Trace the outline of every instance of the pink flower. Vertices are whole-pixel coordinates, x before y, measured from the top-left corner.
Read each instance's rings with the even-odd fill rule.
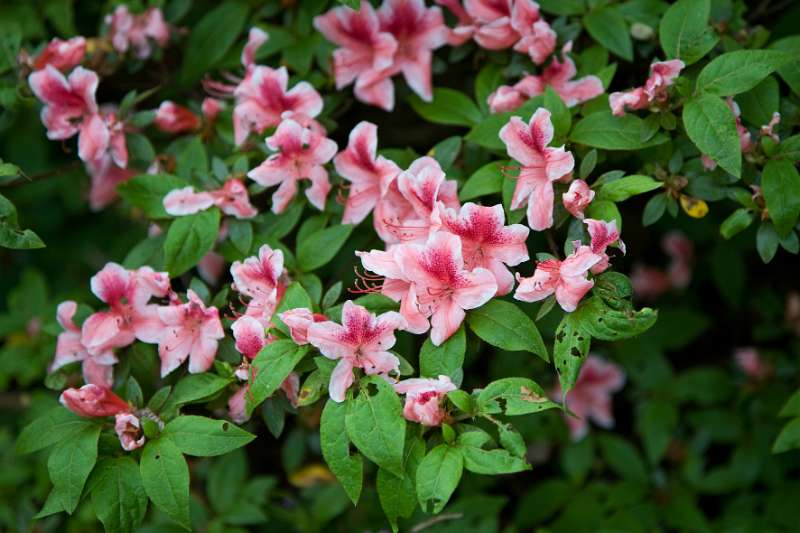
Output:
[[[520,224],[504,225],[505,217],[502,205],[490,207],[479,206],[470,202],[462,206],[460,212],[442,206],[437,212],[441,230],[457,235],[461,241],[464,266],[467,270],[481,267],[491,271],[498,285],[497,295],[504,295],[510,292],[514,284],[514,277],[508,267],[517,265],[529,259],[526,242],[529,232],[528,228]]]
[[[145,442],[145,437],[142,431],[139,418],[131,413],[121,413],[116,415],[115,422],[115,431],[117,434],[122,448],[126,451],[132,451],[143,446]]]
[[[694,245],[684,234],[678,231],[673,231],[666,234],[662,239],[661,246],[670,258],[670,263],[668,267],[667,272],[671,285],[676,288],[684,288],[688,286],[691,280],[692,272],[692,264],[694,257]]]
[[[259,321],[252,317],[244,315],[235,320],[231,326],[235,342],[235,346],[237,351],[252,361],[256,357],[266,343],[266,335],[264,326]]]
[[[307,179],[311,181],[311,187],[305,191],[310,203],[322,211],[325,207],[326,197],[331,188],[328,178],[328,172],[323,165],[333,158],[337,150],[336,143],[319,133],[304,127],[294,120],[287,119],[282,121],[273,135],[266,140],[267,146],[276,153],[269,157],[257,167],[248,173],[248,177],[266,187],[281,185],[272,197],[273,204],[272,211],[277,214],[282,213],[297,193],[297,185],[300,180]]]
[[[777,111],[773,113],[772,117],[769,122],[765,125],[761,126],[760,130],[760,134],[763,136],[769,137],[776,143],[780,142],[780,139],[778,135],[774,130],[781,121],[781,114]]]
[[[533,276],[528,278],[524,278],[517,274],[519,285],[514,295],[515,299],[527,302],[534,302],[542,300],[553,294],[564,311],[573,312],[582,298],[593,287],[594,282],[586,278],[590,269],[602,259],[600,255],[594,254],[589,246],[582,246],[576,241],[575,251],[564,260],[550,259],[538,263]]]
[[[223,187],[213,191],[196,193],[192,186],[173,190],[164,197],[163,202],[166,213],[175,216],[181,216],[193,214],[207,209],[215,205],[224,213],[240,219],[249,219],[259,214],[250,202],[247,190],[241,181],[236,179],[228,179]]]
[[[113,47],[117,52],[124,54],[133,46],[139,59],[144,59],[150,56],[152,52],[151,41],[155,41],[160,47],[164,47],[168,44],[170,37],[170,29],[163,17],[161,10],[157,8],[151,8],[139,15],[131,15],[126,5],[119,5],[112,14],[106,17],[106,22],[110,28],[110,36]]]
[[[377,126],[367,121],[362,121],[351,131],[347,148],[334,157],[334,165],[338,174],[351,183],[349,192],[342,220],[344,224],[358,224],[364,220],[374,208],[389,185],[400,171],[399,167],[392,161],[382,156],[376,156],[377,144]],[[370,5],[365,2],[362,6]]]
[[[558,148],[548,147],[553,138],[553,127],[548,109],[540,108],[533,114],[527,126],[519,117],[511,117],[510,121],[500,131],[499,135],[505,144],[508,155],[519,162],[521,166],[511,204],[511,209],[517,209],[527,204],[528,225],[533,229],[539,231],[549,228],[553,223],[553,214],[554,192],[552,182],[569,174],[574,169],[574,159],[571,153],[564,150],[563,146]]]
[[[497,50],[509,48],[519,39],[519,35],[512,26],[512,0],[465,0],[464,5],[467,12],[477,26],[473,38],[481,47],[492,50]]]
[[[437,160],[427,156],[416,159],[406,171],[402,172],[389,182],[375,209],[374,220],[376,232],[387,243],[410,242],[425,242],[431,229],[431,216],[438,202],[442,202],[447,207],[457,208],[459,204],[457,193],[457,181],[447,179]]]
[[[143,267],[137,270],[128,270],[115,263],[107,263],[103,269],[90,279],[91,290],[100,300],[108,304],[109,309],[92,314],[84,323],[82,327],[81,339],[89,354],[97,356],[113,348],[128,346],[136,339],[149,343],[155,343],[160,339],[163,326],[158,316],[157,305],[148,303],[151,297],[165,297],[170,291],[169,277],[167,273],[154,271],[148,267]]]
[[[207,122],[211,123],[215,121],[222,109],[223,104],[220,100],[209,97],[205,97],[201,105],[201,110]]]
[[[472,17],[467,13],[460,0],[435,0],[436,4],[446,7],[458,20],[458,25],[454,28],[447,28],[447,43],[452,46],[460,46],[473,37],[476,28],[473,23]]]
[[[377,14],[369,2],[362,2],[358,11],[344,6],[335,7],[324,14],[314,19],[314,26],[330,41],[339,46],[333,53],[333,69],[338,91],[355,81],[355,98],[365,103],[378,106],[387,111],[392,110],[394,105],[394,91],[390,76],[386,71],[392,66],[398,45],[397,41],[392,34],[381,30]]]
[[[665,272],[657,268],[636,263],[633,266],[630,276],[634,294],[638,297],[650,300],[656,298],[668,290],[671,284],[669,278]]]
[[[74,323],[73,319],[77,309],[77,305],[73,300],[60,303],[57,309],[57,319],[64,331],[58,335],[57,340],[55,357],[47,372],[52,373],[69,364],[80,361],[85,382],[108,388],[113,385],[113,365],[118,361],[111,350],[105,351],[95,356],[91,356],[81,340],[81,330]]]
[[[329,321],[313,323],[308,327],[307,334],[308,342],[319,349],[320,353],[326,357],[339,361],[332,373],[329,388],[330,398],[338,403],[344,401],[346,392],[353,382],[353,368],[362,368],[367,375],[384,374],[398,371],[399,359],[389,351],[395,343],[394,330],[405,328],[405,321],[401,315],[395,312],[388,312],[377,316],[351,301],[346,301],[342,311],[342,325]]]
[[[107,154],[99,159],[86,162],[85,167],[91,179],[91,187],[89,195],[89,206],[94,211],[98,211],[104,208],[118,198],[116,189],[119,184],[128,180],[137,173],[130,169],[122,168],[116,165],[110,155]]]
[[[502,112],[514,110],[530,98],[544,93],[546,87],[551,86],[569,108],[589,100],[603,93],[604,89],[601,80],[592,74],[573,81],[577,71],[574,62],[566,55],[571,49],[571,43],[567,43],[562,50],[562,58],[560,62],[555,56],[550,64],[545,68],[540,76],[526,75],[514,87],[504,86],[500,87],[488,97],[488,104],[492,112]]]
[[[250,417],[246,411],[246,397],[250,393],[249,384],[239,388],[228,400],[228,415],[236,424],[244,424]],[[291,404],[296,407],[298,402],[299,386],[300,388],[298,373],[291,373],[282,383],[280,387]]]
[[[734,353],[734,358],[737,365],[751,381],[761,381],[769,375],[771,369],[768,364],[764,362],[758,350],[752,347],[737,348]]]
[[[513,5],[511,23],[513,28],[520,36],[520,40],[515,44],[514,49],[519,52],[528,53],[533,63],[538,65],[542,64],[555,49],[557,37],[556,33],[547,22],[540,18],[539,5],[531,0],[515,0]]]
[[[325,322],[328,318],[321,314],[313,312],[306,308],[294,308],[278,314],[280,318],[289,329],[293,341],[299,345],[304,345],[308,344],[308,329],[314,322]]]
[[[224,335],[217,308],[213,307],[206,308],[203,302],[192,290],[187,290],[188,303],[176,304],[158,307],[158,316],[163,324],[164,331],[159,343],[159,355],[161,359],[161,376],[164,377],[181,365],[189,357],[189,373],[201,373],[206,371],[212,366],[217,350],[218,342]]]
[[[79,157],[86,162],[99,159],[108,149],[111,134],[98,109],[95,99],[95,93],[98,83],[98,77],[96,73],[79,66],[67,78],[49,63],[43,70],[36,71],[29,76],[29,85],[36,96],[45,104],[41,113],[42,122],[46,126],[48,138],[52,140],[64,140],[78,134]]]
[[[156,113],[154,124],[159,130],[169,133],[175,134],[193,131],[200,127],[200,119],[188,108],[174,103],[170,101],[164,101],[160,105]]]
[[[584,180],[577,179],[572,182],[567,192],[562,194],[562,201],[566,210],[575,217],[582,220],[584,217],[584,211],[590,204],[594,198],[595,193]]]
[[[477,308],[484,304],[497,293],[498,287],[492,272],[486,268],[478,267],[468,270],[464,266],[461,238],[444,231],[432,234],[425,245],[413,244],[402,245],[396,252],[404,277],[411,282],[406,298],[407,302],[401,309],[405,316],[410,313],[409,323],[418,323],[419,319],[412,315],[430,316],[431,340],[436,347],[446,340],[459,328],[465,317],[465,310]],[[421,334],[425,330],[412,332]]]
[[[267,33],[259,28],[253,26],[249,31],[248,40],[241,54],[241,63],[247,68],[255,64],[255,56],[257,51],[262,45],[268,41],[269,37]]]
[[[589,426],[589,419],[604,428],[611,428],[615,424],[612,409],[612,394],[618,391],[625,385],[625,375],[622,369],[614,363],[593,355],[589,355],[581,367],[579,375],[574,387],[566,394],[566,405],[578,418],[566,415],[564,417],[574,441],[580,440],[587,434]],[[561,387],[557,384],[554,389],[551,396],[555,399],[561,399]]]
[[[440,426],[446,414],[441,403],[447,393],[457,389],[448,376],[439,374],[438,379],[430,379],[418,378],[401,381],[393,386],[398,394],[405,394],[406,398],[403,413],[405,418],[410,421],[419,423],[426,426]]]
[[[267,245],[262,245],[257,257],[250,257],[241,262],[235,260],[230,269],[234,281],[233,289],[250,298],[246,314],[259,320],[263,327],[267,325],[278,303],[279,298],[284,288],[280,280],[283,273],[283,252],[279,249],[274,250]]]
[[[606,252],[607,247],[615,243],[624,254],[626,250],[623,242],[620,238],[620,233],[616,226],[616,221],[607,222],[603,220],[585,219],[584,222],[587,226],[591,241],[590,247],[592,252],[601,258],[591,269],[592,274],[598,274],[606,270],[609,266],[609,258]]]
[[[438,7],[426,8],[424,0],[384,0],[378,11],[381,31],[390,33],[397,42],[397,49],[388,75],[402,73],[409,87],[424,101],[432,101],[432,83],[431,78],[432,52],[447,42],[447,31],[441,11]]]
[[[316,117],[322,111],[323,101],[318,92],[307,82],[297,83],[292,89],[287,91],[288,81],[288,73],[285,67],[275,69],[254,64],[233,92],[236,102],[233,115],[235,144],[239,146],[244,142],[251,131],[261,135],[266,129],[280,125],[284,112],[290,111],[309,118]]]
[[[650,75],[646,81],[644,86],[632,89],[628,91],[611,93],[609,97],[609,104],[614,115],[619,116],[624,115],[626,110],[636,110],[646,108],[657,102],[663,102],[668,98],[667,90],[674,82],[685,65],[682,61],[676,59],[667,61],[653,63],[650,68]]]
[[[100,386],[93,384],[86,384],[79,389],[71,388],[62,392],[59,400],[61,404],[74,413],[82,417],[102,417],[113,416],[121,413],[130,412],[131,408],[128,403],[113,393],[110,388]]]
[[[82,62],[86,51],[86,39],[80,35],[67,40],[56,38],[52,39],[44,49],[39,54],[32,63],[33,70],[43,70],[47,65],[51,65],[58,70],[63,72],[68,71]]]

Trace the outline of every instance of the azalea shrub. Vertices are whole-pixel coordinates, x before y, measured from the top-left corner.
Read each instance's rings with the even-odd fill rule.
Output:
[[[0,5],[0,286],[5,296],[0,320],[1,528],[22,531],[249,531],[521,531],[792,530],[800,454],[798,238],[800,207],[800,62],[799,7],[790,3],[734,0],[383,0],[379,1],[177,0],[86,2],[38,0]]]

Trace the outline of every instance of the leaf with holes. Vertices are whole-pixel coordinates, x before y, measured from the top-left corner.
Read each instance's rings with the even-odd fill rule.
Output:
[[[218,420],[200,416],[189,415],[178,417],[169,422],[163,430],[162,435],[170,439],[178,448],[184,454],[202,457],[222,455],[245,445],[253,440],[255,436],[232,423],[224,420]]]
[[[541,386],[531,379],[518,377],[511,377],[497,380],[490,383],[477,395],[476,403],[480,413],[491,414],[503,413],[509,416],[515,416],[528,414],[559,407],[556,403],[550,401]]]
[[[143,485],[147,494],[154,504],[169,517],[187,530],[191,530],[189,518],[189,469],[185,459],[178,448],[169,438],[162,437],[147,442],[142,453],[140,464],[140,471]]]

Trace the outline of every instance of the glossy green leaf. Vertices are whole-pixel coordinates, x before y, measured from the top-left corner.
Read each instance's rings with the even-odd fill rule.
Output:
[[[725,170],[738,178],[741,173],[741,154],[738,135],[733,114],[724,101],[717,97],[709,95],[703,95],[690,101],[684,106],[683,119],[687,134],[691,140],[703,154],[707,154]]]
[[[459,484],[464,466],[464,459],[460,447],[445,444],[441,444],[428,452],[419,464],[416,474],[416,488],[418,500],[423,511],[437,515],[444,507]]]
[[[433,98],[432,102],[426,102],[416,95],[412,95],[409,100],[412,108],[427,121],[439,124],[463,126],[473,126],[481,122],[483,115],[472,100],[464,94],[456,90],[444,88],[434,88],[433,93]]]
[[[357,505],[361,493],[363,481],[363,459],[359,453],[350,454],[350,441],[347,434],[345,423],[345,417],[347,410],[347,404],[335,402],[329,399],[322,412],[320,423],[320,444],[323,456],[331,471],[337,478],[353,504]]]
[[[56,493],[58,494],[62,508],[70,514],[74,511],[80,500],[86,481],[95,465],[97,458],[98,440],[101,428],[99,425],[93,424],[84,427],[60,441],[50,454],[47,463],[48,471]]]
[[[423,344],[419,354],[420,376],[436,379],[439,375],[447,375],[458,387],[463,379],[463,364],[466,351],[466,334],[463,325],[450,337],[439,346],[435,346],[428,337]]]
[[[203,457],[222,455],[245,445],[255,439],[254,435],[242,429],[231,422],[192,415],[184,415],[174,419],[167,424],[161,435],[170,439],[178,448],[184,454]]]
[[[139,466],[131,457],[124,456],[115,458],[105,458],[98,462],[90,480],[92,506],[106,531],[121,532],[131,532],[136,530],[144,519],[148,504],[148,498],[142,483]]]
[[[469,311],[467,321],[472,331],[487,343],[505,350],[514,351],[526,351],[536,354],[545,361],[549,361],[549,355],[539,332],[533,320],[524,313],[516,304],[494,298],[479,308]]]
[[[787,235],[796,224],[800,215],[800,175],[793,163],[785,159],[768,161],[762,173],[761,186],[767,209],[776,229],[781,236]]]
[[[140,462],[140,472],[143,485],[147,494],[154,504],[169,517],[187,530],[191,530],[189,518],[189,469],[185,459],[176,445],[170,439],[162,438],[148,441],[143,450]]]
[[[172,277],[176,277],[198,264],[201,259],[212,249],[219,233],[220,213],[218,209],[212,208],[192,215],[177,218],[170,226],[164,243],[165,267]]]

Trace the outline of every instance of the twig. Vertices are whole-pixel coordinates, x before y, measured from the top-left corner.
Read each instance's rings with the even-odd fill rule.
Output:
[[[5,186],[15,186],[30,182],[57,176],[76,170],[81,167],[81,161],[74,161],[62,166],[37,174],[30,176],[22,173],[21,177],[14,180],[4,185]]]
[[[558,247],[550,230],[546,230],[545,233],[546,239],[548,243],[550,249],[552,253],[556,258],[560,258],[560,253]]]
[[[450,520],[454,520],[459,519],[463,517],[463,513],[446,513],[432,518],[418,524],[411,529],[411,533],[417,533],[438,523]]]

